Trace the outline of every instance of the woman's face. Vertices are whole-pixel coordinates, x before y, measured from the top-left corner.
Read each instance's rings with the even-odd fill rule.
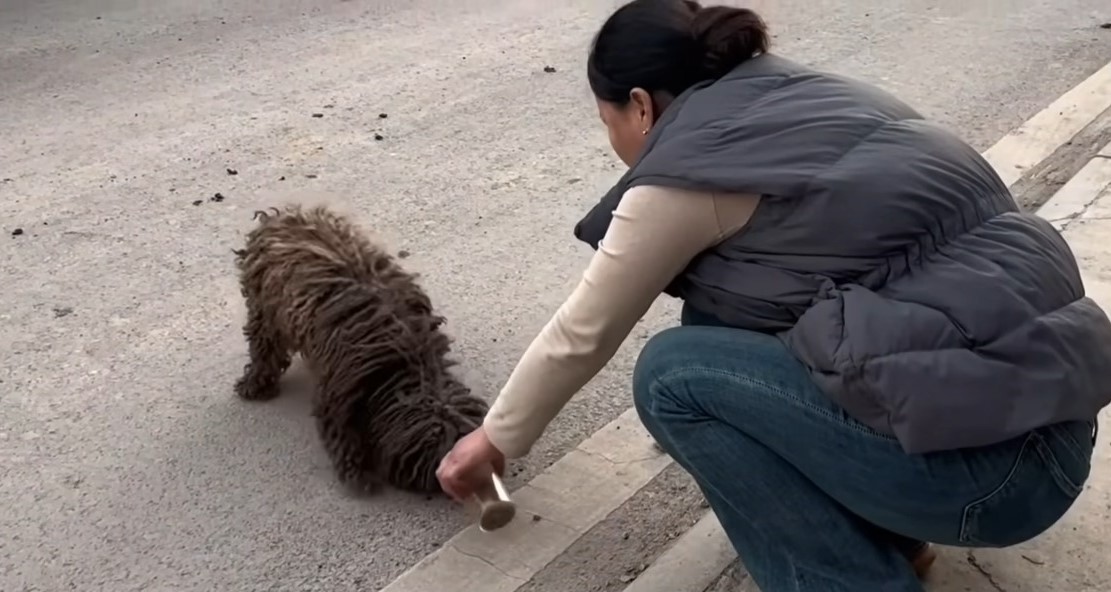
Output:
[[[602,100],[596,99],[600,118],[607,129],[611,145],[615,153],[628,167],[635,163],[643,148],[645,141],[654,121],[652,101],[642,89],[636,89],[631,94],[630,100],[623,105]]]

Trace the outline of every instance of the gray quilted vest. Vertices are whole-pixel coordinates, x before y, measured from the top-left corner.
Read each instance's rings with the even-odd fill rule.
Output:
[[[927,121],[903,102],[868,84],[812,70],[775,55],[764,55],[744,63],[719,81],[703,83],[678,97],[653,128],[641,158],[575,228],[575,235],[595,248],[606,232],[614,209],[626,190],[637,185],[661,185],[687,189],[760,194],[764,198],[747,228],[694,260],[666,292],[734,327],[776,334],[806,367],[823,391],[857,419],[876,430],[896,437],[906,452],[916,453],[992,444],[1065,420],[1092,420],[1111,399],[1111,321],[1085,293],[1075,259],[1061,235],[1045,220],[1019,211],[1009,191],[986,160],[954,134]]]

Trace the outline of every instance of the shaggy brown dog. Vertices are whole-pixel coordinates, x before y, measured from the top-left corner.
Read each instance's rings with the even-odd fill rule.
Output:
[[[416,276],[403,271],[390,255],[371,244],[349,221],[321,206],[307,209],[294,205],[254,214],[260,224],[248,234],[246,248],[235,252],[248,313],[244,333],[248,340],[250,360],[235,387],[239,396],[248,400],[269,400],[279,395],[279,378],[290,365],[292,354],[299,353],[320,382],[312,404],[319,434],[341,482],[372,492],[383,482],[403,489],[431,492],[440,490],[434,473],[441,459],[459,438],[479,426],[488,407],[451,373],[450,338],[439,329],[444,319],[434,313],[429,298],[416,282]]]

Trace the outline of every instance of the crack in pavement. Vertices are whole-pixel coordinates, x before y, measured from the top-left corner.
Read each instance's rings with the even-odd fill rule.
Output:
[[[487,565],[506,577],[520,584],[525,584],[529,580],[515,576],[509,573],[489,560],[479,555],[464,551],[454,544],[449,546],[455,551],[467,557],[475,559]]]
[[[643,457],[638,457],[626,460],[616,460],[601,452],[592,451],[580,448],[578,448],[579,451],[590,456],[596,457],[615,465],[627,465],[646,462],[658,459],[667,455],[665,454],[658,453]]]
[[[966,559],[968,563],[976,569],[980,574],[984,576],[992,587],[999,592],[1008,592],[995,578],[993,574],[980,564],[978,559],[975,556],[972,551],[968,551]]]
[[[534,511],[518,507],[520,517],[528,513],[529,519],[535,522],[546,521],[570,531],[581,535],[584,531],[572,525],[553,519]],[[545,488],[530,484],[526,486],[558,497],[557,493]],[[524,520],[523,517],[518,519]]]
[[[1107,187],[1104,187],[1090,200],[1083,205],[1080,210],[1063,217],[1051,220],[1050,223],[1057,223],[1061,224],[1061,233],[1065,232],[1070,227],[1072,223],[1079,219],[1093,206],[1102,198],[1107,195]]]

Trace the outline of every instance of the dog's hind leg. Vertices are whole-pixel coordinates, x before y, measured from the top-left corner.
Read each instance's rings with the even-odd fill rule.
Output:
[[[291,363],[291,356],[278,331],[278,327],[267,319],[264,312],[254,299],[248,299],[248,319],[243,332],[248,341],[250,361],[245,365],[243,374],[236,384],[236,392],[242,399],[259,401],[273,399],[280,394],[279,380]]]

